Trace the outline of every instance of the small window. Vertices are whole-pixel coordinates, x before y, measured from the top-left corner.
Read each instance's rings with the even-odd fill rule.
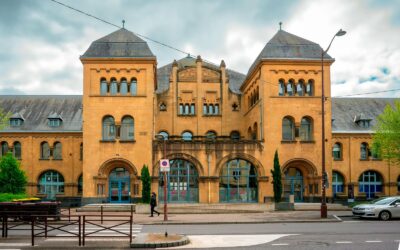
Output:
[[[206,139],[210,140],[214,140],[218,137],[217,136],[216,132],[212,131],[208,131],[206,134]]]
[[[297,85],[296,87],[296,91],[299,97],[300,96],[304,96],[304,81],[302,80],[300,80]]]
[[[189,104],[185,104],[185,107],[184,114],[187,115],[190,113],[190,108]]]
[[[15,127],[17,127],[22,126],[24,121],[22,120],[24,119],[18,118],[10,118],[10,126]]]
[[[160,109],[158,110],[163,111],[167,111],[167,107],[165,103],[161,103],[160,105]]]
[[[195,104],[192,103],[190,106],[190,114],[193,115],[195,114]]]
[[[112,78],[110,86],[110,91],[111,95],[116,95],[118,91],[118,87],[117,82],[114,78],[113,80]]]
[[[215,104],[214,107],[214,114],[217,115],[219,114],[219,104]]]
[[[130,87],[130,91],[132,96],[136,96],[137,94],[137,82],[136,78],[133,78],[131,81]]]
[[[231,140],[235,141],[239,141],[240,139],[240,133],[237,131],[232,131],[230,135]]]
[[[184,105],[183,104],[179,104],[179,114],[182,115],[184,114]]]
[[[40,158],[43,159],[49,159],[50,157],[50,148],[48,143],[46,142],[42,142],[40,146],[41,146],[41,153]]]
[[[128,91],[128,85],[126,79],[123,78],[121,81],[120,87],[120,91],[121,95],[127,95]]]
[[[208,114],[212,115],[214,112],[214,107],[211,103],[209,106],[208,104]]]
[[[287,92],[288,96],[293,96],[295,94],[294,85],[294,81],[291,79],[287,85]]]
[[[308,96],[313,96],[314,94],[314,82],[311,78],[308,82],[306,89],[306,92]]]
[[[341,160],[342,158],[342,148],[340,143],[335,143],[333,147],[332,154],[334,160]]]
[[[360,159],[363,160],[367,160],[368,158],[368,144],[366,143],[361,143],[360,152]]]
[[[13,154],[16,159],[21,159],[21,143],[17,141],[15,143],[14,141],[13,148]]]
[[[100,86],[100,94],[102,95],[106,95],[108,91],[108,85],[106,79],[102,78],[104,79],[101,79]]]
[[[60,142],[56,142],[54,143],[53,152],[53,159],[60,160],[62,159],[62,144]]]
[[[206,114],[204,115],[208,114],[208,108],[207,104],[204,103],[203,106],[203,114]]]
[[[163,138],[164,140],[168,140],[169,136],[169,135],[166,131],[162,131],[158,134],[164,137]]]
[[[279,96],[284,96],[285,94],[285,84],[283,79],[280,79],[279,82]]]
[[[187,141],[191,141],[193,136],[191,132],[187,131],[183,133],[182,134],[182,140]]]
[[[48,125],[51,127],[57,127],[61,126],[62,122],[62,120],[58,118],[48,118]]]

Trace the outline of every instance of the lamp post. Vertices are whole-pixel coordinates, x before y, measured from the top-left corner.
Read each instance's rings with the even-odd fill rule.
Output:
[[[164,197],[164,221],[168,221],[167,210],[167,172],[164,171],[163,178],[164,185],[163,189]],[[156,137],[159,140],[163,140],[163,159],[166,159],[166,141],[167,139],[161,134],[157,134]],[[160,167],[161,169],[161,166]]]
[[[322,50],[321,55],[321,59],[322,91],[321,99],[322,113],[322,193],[321,208],[320,210],[321,214],[321,218],[327,218],[326,192],[326,188],[327,178],[325,163],[325,100],[324,79],[324,56],[328,51],[333,41],[336,36],[342,36],[346,34],[346,32],[341,29],[333,36],[333,37],[329,45],[326,50]]]

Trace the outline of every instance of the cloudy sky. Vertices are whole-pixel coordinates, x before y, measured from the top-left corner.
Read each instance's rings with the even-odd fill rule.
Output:
[[[278,23],[282,21],[284,30],[307,39],[318,43],[325,48],[334,34],[341,28],[349,32],[344,36],[336,39],[328,54],[337,59],[332,68],[332,95],[337,96],[400,89],[400,0],[299,0],[295,1],[289,0],[152,0],[57,0],[61,2],[119,25],[122,19],[126,20],[126,28],[132,31],[149,37],[206,59],[218,65],[223,58],[229,68],[245,73],[269,39],[276,33],[279,27]],[[91,42],[116,30],[114,27],[61,6],[49,0],[1,0],[0,5],[0,94],[82,94],[82,67],[79,57],[87,49]],[[158,65],[162,66],[186,55],[149,41],[149,46],[157,57]],[[364,96],[375,97],[400,97],[400,90]]]

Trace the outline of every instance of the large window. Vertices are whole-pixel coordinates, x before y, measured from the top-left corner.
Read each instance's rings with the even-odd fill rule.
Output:
[[[1,152],[0,152],[1,154],[0,155],[2,156],[6,155],[9,149],[8,144],[7,142],[3,141],[0,146],[1,146],[0,148]]]
[[[300,139],[303,141],[310,141],[313,139],[312,132],[312,121],[311,119],[307,117],[303,117],[301,120],[300,131]]]
[[[60,160],[62,159],[62,144],[60,142],[56,142],[54,143],[53,152],[53,159]]]
[[[225,164],[221,170],[220,174],[219,193],[220,198],[220,202],[257,202],[257,194],[258,188],[256,168],[253,164],[245,160],[241,159],[234,159],[229,161]]]
[[[45,194],[47,195],[47,199],[55,199],[55,195],[58,194],[64,193],[64,179],[62,175],[56,171],[51,170],[51,171],[44,172],[39,178],[38,185],[38,192],[41,194]]]
[[[134,140],[134,120],[133,118],[129,116],[124,116],[126,117],[123,117],[121,125],[121,137],[120,135],[121,140],[127,141],[131,141]]]
[[[116,134],[115,124],[114,119],[112,116],[107,116],[103,118],[103,122],[102,127],[103,131],[103,140],[108,141],[115,140]]]
[[[21,143],[17,141],[15,143],[14,141],[13,148],[13,154],[15,158],[20,159],[21,159]]]
[[[167,182],[168,202],[176,203],[185,202],[198,202],[199,198],[199,179],[198,172],[194,164],[189,161],[182,159],[171,159],[170,162],[170,170],[167,174]],[[163,201],[164,197],[163,195],[164,181],[163,177],[164,173],[159,172],[160,181],[159,190],[159,200]]]
[[[294,123],[293,119],[289,117],[284,117],[282,123],[282,140],[291,141],[295,140],[294,139]]]
[[[343,175],[342,175],[338,172],[337,171],[333,171],[332,176],[332,183],[333,195],[336,196],[338,192],[339,193],[343,193],[344,191],[344,180]]]
[[[359,178],[359,192],[361,193],[365,193],[367,198],[370,199],[375,198],[375,193],[379,192],[378,193],[383,191],[382,188],[383,181],[381,176],[378,172],[374,171],[365,171]]]
[[[50,157],[50,147],[48,143],[46,142],[42,142],[40,146],[41,151],[39,152],[41,152],[40,159],[49,159]]]
[[[341,144],[337,142],[338,143],[335,143],[333,147],[332,154],[334,160],[341,160],[342,158],[342,148]]]

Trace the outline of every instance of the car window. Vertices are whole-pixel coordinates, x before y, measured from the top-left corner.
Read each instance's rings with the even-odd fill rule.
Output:
[[[383,198],[385,199],[378,200],[372,204],[381,205],[387,205],[393,202],[395,200],[392,198]]]

